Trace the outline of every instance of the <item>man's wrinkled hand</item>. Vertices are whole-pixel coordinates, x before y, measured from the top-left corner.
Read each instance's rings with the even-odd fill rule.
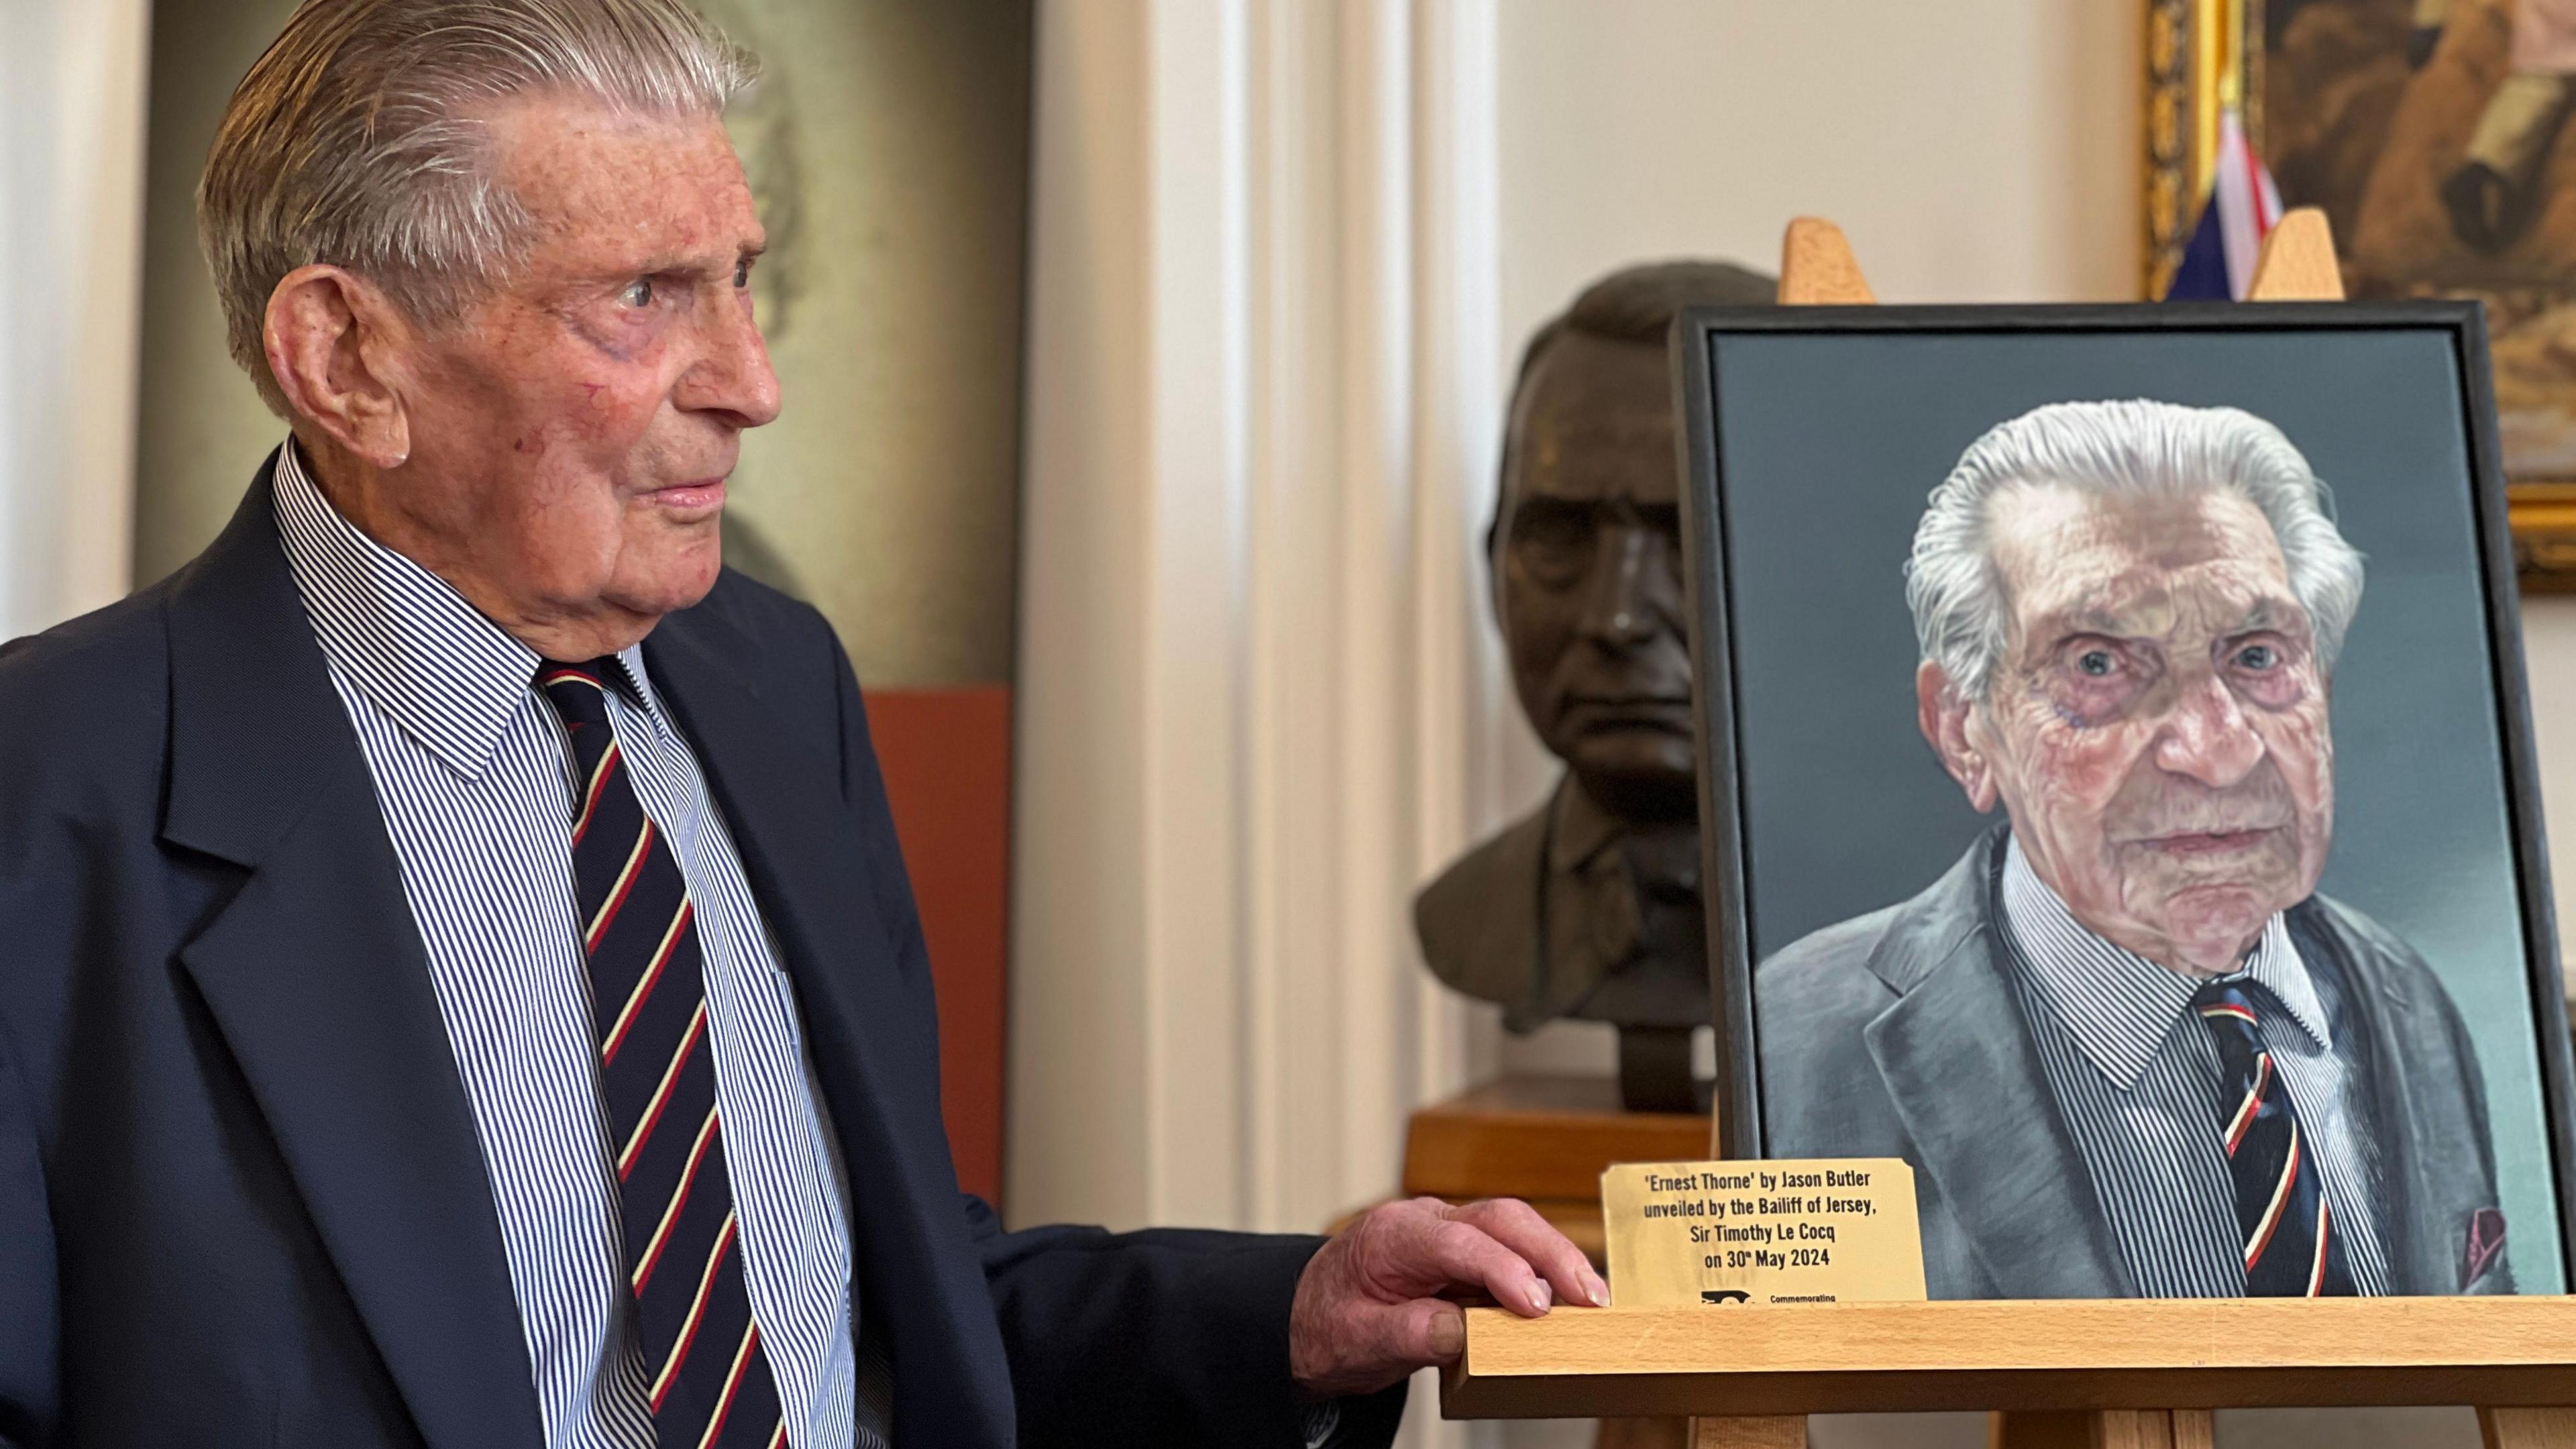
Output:
[[[1319,1399],[1363,1394],[1387,1387],[1420,1368],[1453,1363],[1464,1348],[1463,1300],[1489,1300],[1526,1317],[1542,1316],[1553,1303],[1606,1306],[1608,1290],[1579,1249],[1524,1202],[1499,1198],[1455,1207],[1428,1197],[1378,1206],[1324,1246],[1309,1263],[1296,1289],[1290,1329],[1291,1368],[1299,1388]]]

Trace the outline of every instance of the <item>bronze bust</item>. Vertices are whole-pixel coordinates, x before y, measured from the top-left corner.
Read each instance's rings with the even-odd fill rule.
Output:
[[[1619,1027],[1621,1098],[1630,1110],[1692,1111],[1706,1107],[1689,1065],[1692,1032],[1712,1018],[1700,881],[1693,729],[1678,514],[1680,480],[1666,331],[1683,307],[1772,303],[1774,281],[1730,264],[1684,261],[1629,268],[1597,281],[1534,336],[1524,352],[1508,418],[1497,503],[1487,542],[1493,601],[1526,717],[1568,771],[1544,806],[1454,863],[1416,897],[1415,924],[1430,968],[1452,988],[1503,1006],[1505,1027],[1522,1034],[1560,1016],[1608,1022]]]

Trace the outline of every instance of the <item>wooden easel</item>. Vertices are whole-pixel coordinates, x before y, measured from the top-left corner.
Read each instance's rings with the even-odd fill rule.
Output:
[[[1492,1309],[1468,1312],[1466,1355],[1443,1379],[1443,1412],[1453,1417],[1689,1416],[1691,1449],[1804,1449],[1808,1413],[1990,1409],[1994,1449],[2212,1449],[2214,1408],[2475,1403],[2487,1449],[2576,1449],[2576,1366],[2576,1298],[2502,1298],[1964,1301],[1816,1305],[1792,1309],[1620,1308],[1561,1312],[1533,1321]],[[2264,243],[2250,287],[2250,300],[2343,300],[2341,279],[2324,214],[2305,207],[2285,215]],[[1822,219],[1799,218],[1786,231],[1778,301],[1796,305],[1868,305],[1876,301],[1839,227]]]
[[[1804,1449],[1807,1413],[2000,1409],[1993,1443],[2036,1449],[2209,1449],[2214,1408],[2475,1403],[2488,1449],[2576,1449],[2576,1369],[2576,1300],[2534,1296],[2470,1298],[1948,1301],[1809,1305],[1792,1309],[1624,1308],[1562,1310],[1532,1321],[1498,1309],[1469,1309],[1465,1357],[1443,1377],[1443,1412],[1452,1418],[1689,1415],[1693,1449]]]
[[[2342,301],[2345,296],[2328,221],[2320,209],[2305,206],[2286,213],[2267,236],[2259,252],[2248,301]],[[1777,300],[1781,305],[1870,305],[1877,302],[1840,227],[1827,220],[1803,216],[1790,222],[1785,234]]]

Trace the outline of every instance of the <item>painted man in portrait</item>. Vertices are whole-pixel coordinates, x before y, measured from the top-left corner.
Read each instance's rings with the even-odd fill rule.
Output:
[[[2511,1291],[2480,1070],[2458,1011],[2423,959],[2361,910],[2316,892],[2332,838],[2335,787],[2329,705],[2334,664],[2362,594],[2363,562],[2321,506],[2322,485],[2279,429],[2241,410],[2131,401],[2050,404],[1977,439],[1930,498],[1905,573],[1921,658],[1915,683],[1920,731],[1977,811],[2003,815],[1943,877],[1906,902],[1818,931],[1760,964],[1755,985],[1767,1151],[1774,1156],[1900,1156],[1917,1166],[1928,1282],[1933,1297],[2256,1296]]]

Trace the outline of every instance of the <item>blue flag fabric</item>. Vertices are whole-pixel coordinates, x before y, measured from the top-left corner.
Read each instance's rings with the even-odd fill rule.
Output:
[[[2163,301],[2233,300],[2217,204],[2214,197],[2202,207],[2199,220],[2169,282]]]

